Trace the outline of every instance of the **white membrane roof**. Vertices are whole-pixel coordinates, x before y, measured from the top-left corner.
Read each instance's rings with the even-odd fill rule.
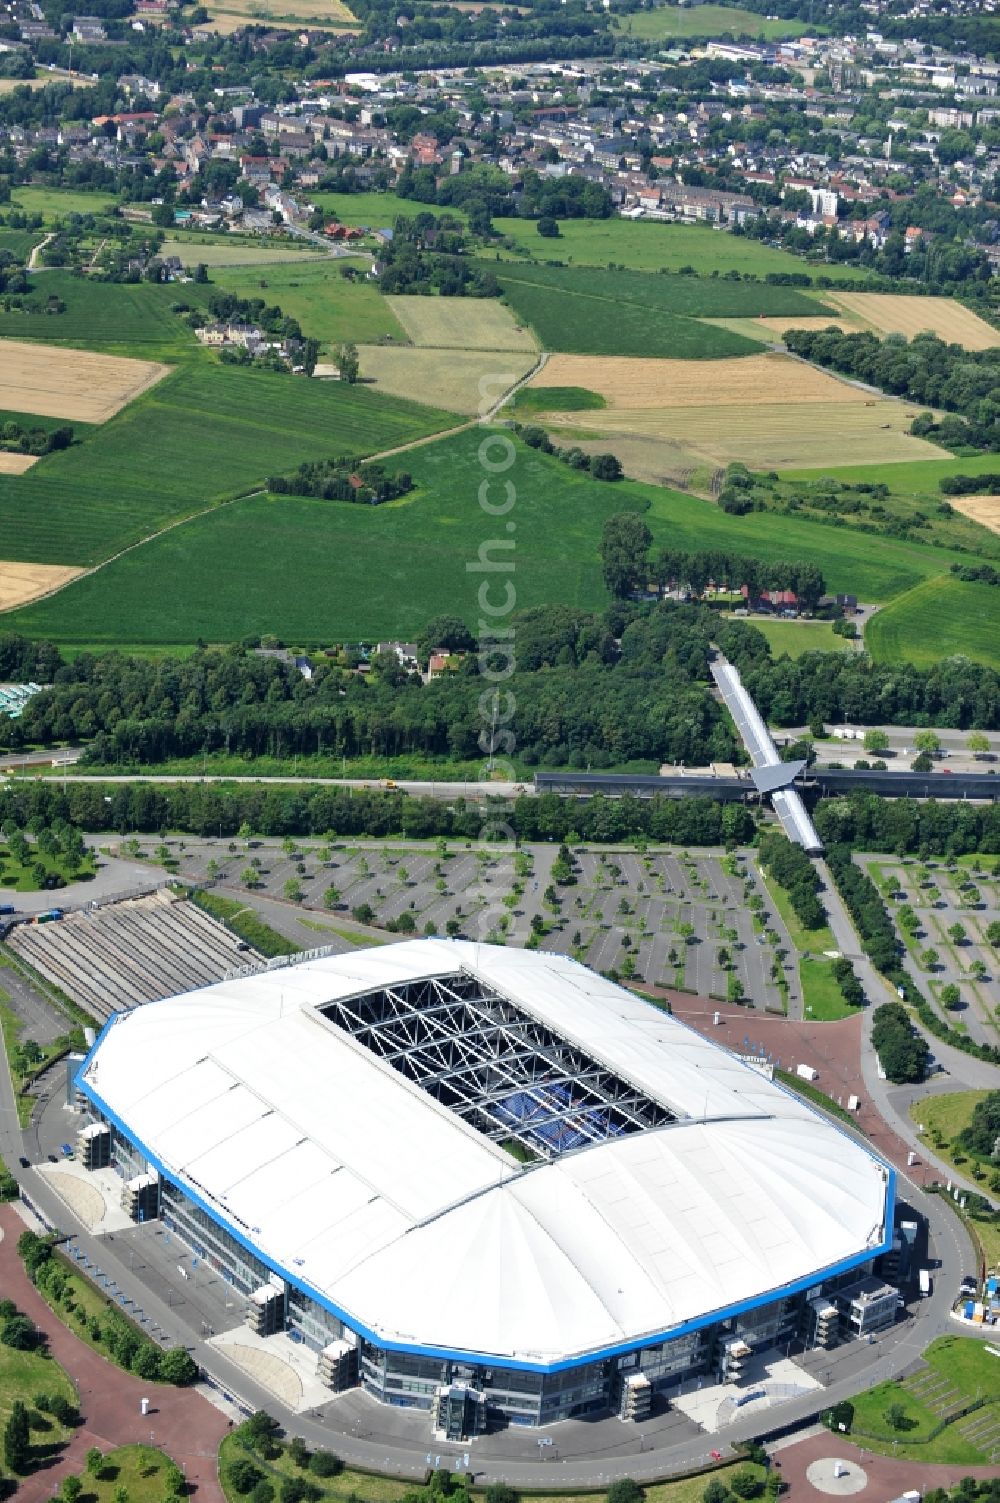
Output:
[[[83,1078],[84,1088],[172,1180],[196,1196],[277,1270],[301,1284],[377,1341],[543,1366],[640,1343],[716,1312],[763,1301],[769,1294],[874,1253],[886,1236],[887,1170],[871,1154],[780,1086],[644,1001],[565,957],[435,938],[386,946],[249,975],[120,1014],[92,1051]],[[382,986],[461,971],[474,975],[668,1108],[679,1120],[524,1167],[320,1014],[322,1004]]]

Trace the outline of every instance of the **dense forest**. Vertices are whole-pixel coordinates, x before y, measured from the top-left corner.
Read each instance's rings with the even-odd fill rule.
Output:
[[[929,411],[915,417],[910,431],[919,436],[932,436],[947,446],[967,446],[990,451],[1000,450],[1000,416],[995,399],[1000,380],[1000,346],[973,353],[930,334],[918,334],[908,343],[904,336],[891,334],[882,339],[870,332],[845,334],[834,328],[824,330],[787,330],[783,336],[790,352],[930,408],[943,408],[949,415],[938,424]]]

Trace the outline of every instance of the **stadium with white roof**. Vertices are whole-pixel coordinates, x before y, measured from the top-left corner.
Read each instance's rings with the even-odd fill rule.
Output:
[[[79,1137],[89,1166],[112,1165],[122,1178],[122,1202],[136,1219],[159,1217],[245,1297],[248,1321],[262,1335],[287,1329],[318,1352],[318,1370],[334,1390],[358,1383],[383,1402],[432,1410],[445,1434],[470,1433],[495,1421],[534,1424],[607,1410],[642,1418],[652,1392],[704,1370],[738,1377],[741,1354],[796,1335],[826,1344],[839,1292],[857,1288],[892,1241],[894,1173],[865,1147],[759,1071],[608,980],[561,956],[428,938],[241,976],[119,1014],[105,1027],[76,1079],[91,1119]]]

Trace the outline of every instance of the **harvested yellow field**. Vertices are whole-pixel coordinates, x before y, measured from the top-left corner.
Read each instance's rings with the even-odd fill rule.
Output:
[[[0,611],[5,611],[28,603],[59,588],[81,574],[84,570],[74,567],[0,561]]]
[[[947,499],[956,510],[969,519],[980,524],[993,532],[1000,534],[1000,495],[983,495],[981,496],[951,496]]]
[[[0,450],[0,475],[18,475],[22,474],[38,461],[39,456]]]
[[[952,299],[875,293],[851,293],[828,291],[823,296],[832,305],[860,320],[863,325],[883,334],[898,333],[910,338],[921,332],[932,332],[945,341],[960,344],[970,351],[981,351],[1000,344],[1000,334],[970,310]]]
[[[578,386],[602,395],[610,408],[629,410],[734,406],[750,404],[802,403],[843,404],[864,403],[865,392],[788,355],[771,353],[720,360],[693,361],[582,356],[559,354],[551,355],[533,386]]]
[[[301,23],[312,27],[333,26],[337,27],[358,25],[357,19],[343,0],[279,0],[279,4],[271,0],[221,0],[220,5],[209,5],[211,18],[233,18],[233,26],[252,24],[275,26],[297,26]]]
[[[538,348],[533,335],[517,322],[511,310],[496,299],[446,298],[399,295],[386,297],[386,301],[411,340],[417,347],[463,350],[533,352]]]
[[[766,388],[758,395],[772,400],[674,406],[666,409],[638,408],[556,414],[546,418],[546,427],[585,430],[590,435],[624,435],[666,440],[670,446],[679,445],[702,460],[720,465],[740,460],[755,469],[823,468],[843,462],[846,454],[854,464],[880,464],[941,457],[939,448],[907,432],[911,420],[905,405],[890,399],[825,403],[807,400],[797,404],[787,399],[777,403]]]
[[[168,373],[169,367],[163,364],[0,338],[0,409],[101,424]]]
[[[535,356],[512,352],[466,351],[377,346],[359,346],[361,376],[384,392],[468,416],[479,416],[501,399],[506,392],[533,367]]]

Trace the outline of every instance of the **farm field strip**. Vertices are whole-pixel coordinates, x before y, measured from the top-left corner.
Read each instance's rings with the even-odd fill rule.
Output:
[[[682,360],[576,356],[554,353],[530,385],[532,389],[573,385],[601,394],[613,410],[652,410],[732,406],[817,403],[864,404],[872,400],[866,392],[803,362],[782,354],[756,354],[734,359],[691,362]]]
[[[423,348],[451,349],[465,351],[510,351],[533,353],[538,347],[529,330],[517,323],[510,309],[495,299],[443,298],[396,295],[386,297],[386,302],[414,345]]]
[[[742,461],[756,469],[825,469],[848,449],[862,461],[887,465],[935,452],[930,444],[909,434],[909,421],[899,405],[887,399],[870,408],[860,404],[754,404],[631,411],[616,410],[586,414],[585,425],[578,413],[550,415],[545,424],[554,431],[567,427],[577,433],[637,436],[662,438],[719,465]]]
[[[93,423],[104,422],[163,378],[170,369],[164,365],[47,345],[36,345],[3,338],[0,342],[0,406],[17,406],[23,411]]]
[[[342,0],[289,0],[285,3],[275,3],[271,0],[220,0],[219,4],[213,4],[209,7],[211,15],[217,12],[243,17],[245,22],[267,25],[282,21],[339,27],[359,25],[358,19]]]
[[[5,555],[20,562],[93,565],[177,520],[263,484],[269,474],[288,472],[305,460],[379,452],[451,426],[454,416],[342,383],[318,382],[207,363],[187,364],[80,444],[48,456],[23,477],[0,477],[0,531]]]
[[[292,496],[251,495],[180,525],[68,586],[57,595],[5,617],[2,626],[65,643],[177,643],[179,631],[187,640],[229,641],[253,631],[274,631],[296,642],[328,641],[349,635],[410,635],[437,610],[449,610],[473,623],[478,620],[475,593],[456,584],[456,558],[473,557],[482,539],[475,498],[483,474],[478,454],[483,433],[478,425],[410,450],[404,459],[418,489],[401,503],[373,508]],[[868,536],[795,517],[758,512],[738,519],[691,495],[631,483],[605,484],[516,442],[516,461],[509,474],[518,491],[518,602],[524,607],[546,603],[601,609],[607,598],[601,575],[599,541],[604,521],[632,500],[649,505],[645,515],[656,547],[739,549],[768,561],[809,557],[822,571],[830,591],[850,590],[866,600],[887,601],[967,556],[885,537],[875,551]],[[276,376],[270,383],[276,393],[294,383]],[[265,453],[275,443],[270,433],[264,436]],[[76,512],[68,510],[65,525],[68,531]]]
[[[853,320],[845,314],[785,317],[760,315],[752,317],[705,318],[703,322],[712,326],[724,329],[736,334],[768,344],[780,342],[785,331],[791,329],[822,331],[833,325],[845,332],[857,332],[862,326],[861,321]]]
[[[951,298],[890,294],[829,291],[823,296],[849,316],[882,334],[899,333],[909,339],[922,332],[930,331],[946,342],[960,343],[969,351],[982,351],[1000,344],[1000,333],[969,309]]]
[[[193,333],[171,309],[178,297],[177,287],[154,283],[116,284],[92,281],[61,270],[49,270],[33,280],[28,311],[0,312],[0,336],[17,340],[109,351],[116,354],[173,357],[198,354],[198,347]],[[184,300],[194,306],[204,306],[212,288],[191,283],[184,287]],[[45,309],[50,296],[65,302],[65,312],[50,315]]]
[[[525,376],[535,363],[535,355],[512,352],[493,352],[474,349],[467,351],[359,345],[361,375],[374,383],[375,388],[390,395],[427,403],[463,415],[474,416],[480,413],[484,392],[489,402],[499,400],[503,392]]]

